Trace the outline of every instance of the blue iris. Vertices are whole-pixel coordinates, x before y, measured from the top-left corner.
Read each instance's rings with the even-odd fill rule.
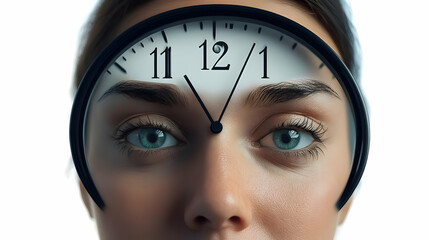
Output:
[[[299,143],[301,138],[300,134],[297,130],[291,129],[281,129],[273,132],[273,141],[276,146],[277,147],[283,150],[291,150],[295,148]]]
[[[139,130],[137,134],[138,136],[137,138],[140,146],[144,148],[154,149],[155,148],[159,148],[163,146],[166,141],[167,137],[165,132],[159,129],[155,128],[144,128]]]

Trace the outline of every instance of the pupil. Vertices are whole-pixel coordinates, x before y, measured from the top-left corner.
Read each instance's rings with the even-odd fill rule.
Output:
[[[291,134],[289,130],[287,133],[282,134],[281,138],[282,142],[287,144],[291,142],[291,138],[290,134]]]
[[[152,132],[147,135],[147,139],[150,143],[154,143],[156,142],[158,138],[158,134],[156,132]]]

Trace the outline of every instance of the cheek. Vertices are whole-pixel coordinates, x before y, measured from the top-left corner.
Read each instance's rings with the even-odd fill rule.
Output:
[[[279,239],[333,239],[335,234],[339,216],[338,211],[335,205],[342,193],[348,178],[350,165],[349,162],[349,152],[347,147],[334,147],[335,151],[329,151],[333,146],[327,144],[325,152],[320,155],[318,159],[315,159],[311,167],[304,171],[300,172],[295,172],[289,171],[279,175],[270,173],[257,180],[264,182],[264,187],[258,188],[255,201],[257,210],[255,219],[259,220],[264,229],[267,229],[272,238]],[[253,182],[254,186],[259,182]]]
[[[107,207],[102,211],[97,208],[96,219],[100,234],[104,237],[100,239],[137,239],[142,236],[158,236],[169,225],[168,221],[177,222],[179,214],[174,212],[180,209],[180,201],[177,201],[177,192],[175,184],[167,177],[156,176],[150,173],[131,173],[127,172],[122,174],[113,174],[109,178],[103,178],[104,183],[99,188]]]
[[[327,175],[322,174],[318,176],[313,176],[312,180],[306,180],[288,179],[291,181],[283,181],[279,179],[272,181],[263,194],[257,194],[261,197],[258,201],[259,205],[256,219],[262,220],[260,221],[275,239],[332,239],[335,233],[338,214],[335,204],[341,192],[341,187],[337,187],[335,183],[338,179],[331,178]]]

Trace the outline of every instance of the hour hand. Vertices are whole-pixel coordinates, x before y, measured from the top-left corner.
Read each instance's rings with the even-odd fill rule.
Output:
[[[214,121],[207,109],[202,100],[199,96],[197,92],[193,86],[187,75],[184,75],[184,77],[187,83],[191,89],[201,106],[204,111],[211,122],[210,129],[213,133],[220,133],[222,130],[222,124],[218,121]]]

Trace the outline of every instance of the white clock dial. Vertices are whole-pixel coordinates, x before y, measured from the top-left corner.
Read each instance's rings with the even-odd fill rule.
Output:
[[[253,89],[259,86],[284,82],[298,83],[304,80],[314,80],[332,83],[333,74],[317,56],[286,33],[272,28],[268,25],[232,18],[218,17],[190,19],[184,23],[176,23],[143,36],[122,52],[106,70],[98,84],[97,92],[94,97],[98,100],[109,88],[122,81],[138,81],[165,84],[172,84],[185,91],[190,89],[183,75],[187,75],[201,99],[214,119],[218,119],[242,69],[242,75],[234,92],[234,96],[242,97]],[[254,44],[254,48],[243,70],[243,66]],[[337,83],[337,89],[341,89]]]

